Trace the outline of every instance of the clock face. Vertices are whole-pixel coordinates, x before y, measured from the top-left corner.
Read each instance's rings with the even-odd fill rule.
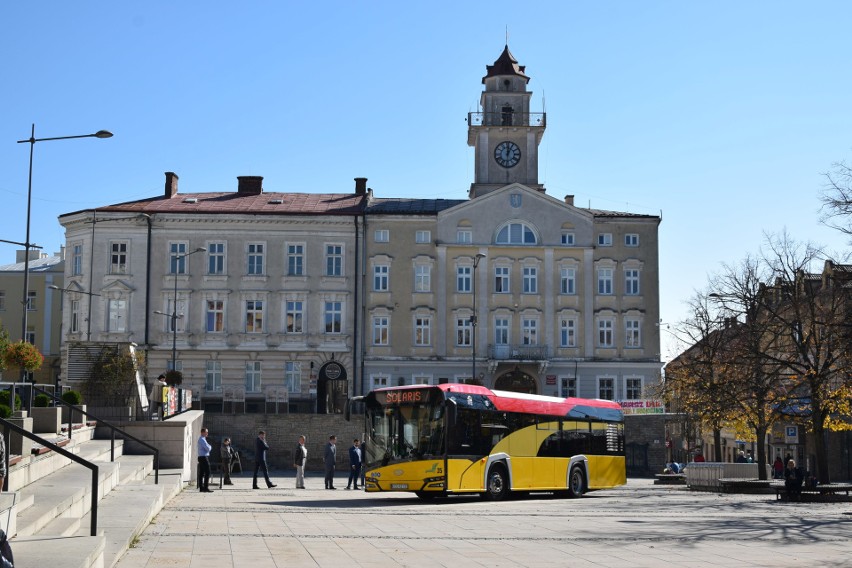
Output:
[[[495,149],[495,154],[494,152],[495,161],[501,166],[507,168],[513,167],[519,162],[521,155],[521,151],[517,144],[510,141],[502,141]]]

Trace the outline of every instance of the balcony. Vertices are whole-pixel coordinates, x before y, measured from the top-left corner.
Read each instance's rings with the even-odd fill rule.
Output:
[[[526,113],[504,112],[470,112],[468,115],[468,127],[485,126],[528,127],[539,127],[544,128],[546,125],[546,113]]]

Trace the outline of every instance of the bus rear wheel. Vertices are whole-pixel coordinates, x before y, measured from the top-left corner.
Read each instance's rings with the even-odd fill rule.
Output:
[[[489,471],[486,481],[486,489],[484,496],[486,499],[496,501],[505,499],[509,493],[509,487],[508,476],[505,468],[501,465],[494,465]]]
[[[582,467],[574,465],[571,470],[569,477],[569,484],[568,493],[569,497],[580,497],[583,495],[585,484],[585,479]]]

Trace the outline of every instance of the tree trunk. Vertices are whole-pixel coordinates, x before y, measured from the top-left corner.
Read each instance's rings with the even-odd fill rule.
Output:
[[[721,429],[713,427],[714,449],[714,461],[718,462],[722,462],[721,436]]]
[[[767,464],[765,443],[766,439],[767,426],[761,425],[755,431],[757,438],[757,454],[755,461],[758,465],[758,480],[767,480],[767,469],[766,464]]]

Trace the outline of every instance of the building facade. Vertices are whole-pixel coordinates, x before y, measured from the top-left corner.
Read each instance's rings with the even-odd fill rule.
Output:
[[[529,79],[507,47],[483,77],[482,110],[468,115],[468,143],[475,151],[475,177],[466,200],[380,198],[366,187],[367,178],[357,178],[354,193],[308,194],[265,192],[260,177],[240,177],[237,193],[178,193],[176,175],[168,172],[163,196],[62,215],[68,246],[84,251],[79,273],[66,267],[67,287],[100,294],[85,311],[91,330],[67,327],[66,341],[133,341],[148,352],[149,378],[174,365],[204,401],[227,400],[230,386],[240,390],[248,402],[265,403],[283,387],[291,411],[340,412],[344,398],[386,385],[473,381],[495,388],[537,394],[641,401],[660,375],[658,217],[575,207],[572,196],[556,200],[538,180],[538,151],[546,126],[545,113],[530,113]],[[65,321],[78,318],[66,303]]]

